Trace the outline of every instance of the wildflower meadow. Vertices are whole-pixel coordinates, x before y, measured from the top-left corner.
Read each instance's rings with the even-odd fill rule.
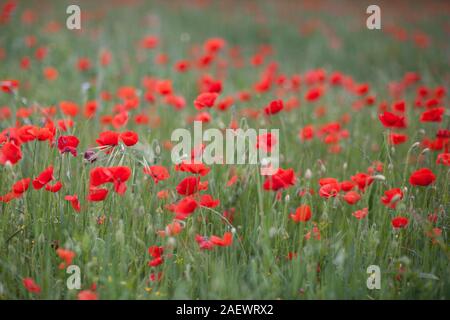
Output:
[[[369,1],[244,1],[182,0],[40,1],[4,0],[0,2],[0,300],[219,299],[270,299],[293,300],[322,299],[449,299],[450,121],[449,99],[450,67],[450,3],[445,1],[378,1],[379,27],[370,27]]]

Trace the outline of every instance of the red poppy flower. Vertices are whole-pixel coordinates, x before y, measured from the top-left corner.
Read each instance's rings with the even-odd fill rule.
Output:
[[[43,187],[52,180],[54,179],[53,174],[53,166],[50,166],[47,168],[39,174],[39,176],[34,179],[32,183],[34,189],[40,189]]]
[[[206,184],[201,182],[199,177],[186,177],[180,182],[176,188],[176,191],[181,195],[188,196],[193,194],[200,190],[206,190],[207,186],[207,182]]]
[[[58,139],[57,145],[60,152],[61,153],[70,152],[73,156],[77,156],[77,151],[76,149],[79,143],[78,137],[74,136],[60,136]]]
[[[115,129],[118,129],[126,125],[128,121],[128,112],[120,112],[113,117],[111,123]]]
[[[206,107],[207,108],[211,108],[214,104],[215,101],[218,96],[218,94],[214,92],[206,92],[201,94],[195,99],[194,104],[194,105],[197,110],[200,110]]]
[[[4,165],[8,162],[12,164],[13,165],[15,164],[22,159],[22,153],[20,147],[15,144],[10,142],[7,142],[3,144],[3,145],[0,149],[0,164]]]
[[[409,221],[408,218],[400,216],[393,218],[391,222],[392,226],[397,229],[400,228],[405,228],[408,224]]]
[[[75,117],[78,113],[79,108],[77,104],[71,101],[61,101],[59,106],[63,114],[64,114],[71,117]]]
[[[319,87],[315,88],[313,88],[309,89],[307,93],[305,95],[305,100],[312,102],[318,100],[323,94],[323,88]]]
[[[101,146],[114,146],[118,145],[119,139],[119,133],[111,131],[107,131],[100,133],[99,138],[95,141]]]
[[[405,128],[406,126],[405,117],[403,116],[398,116],[390,112],[386,111],[384,113],[379,115],[379,119],[384,126],[388,128]]]
[[[319,196],[323,198],[325,198],[336,197],[338,194],[340,190],[340,184],[336,182],[334,183],[329,183],[322,186],[319,190]]]
[[[29,178],[24,178],[14,183],[12,187],[12,191],[16,194],[21,194],[28,190],[31,179]]]
[[[267,133],[260,135],[257,137],[257,141],[256,148],[260,148],[264,150],[266,152],[270,152],[272,151],[272,147],[278,143],[276,136],[271,133]]]
[[[138,141],[138,134],[132,131],[128,131],[120,134],[120,138],[125,145],[127,146],[131,146],[135,145]]]
[[[441,122],[443,118],[443,114],[445,113],[445,108],[443,107],[437,107],[439,108],[434,108],[423,112],[420,117],[420,121],[423,122]]]
[[[88,201],[94,202],[103,201],[106,197],[108,194],[108,189],[100,188],[90,188],[88,196]]]
[[[7,93],[11,93],[19,88],[19,81],[17,80],[3,80],[1,81],[0,82],[0,86],[3,92]]]
[[[375,179],[371,176],[365,173],[357,173],[357,174],[351,177],[351,180],[356,183],[359,189],[359,190],[364,191],[367,186],[371,185],[374,180]]]
[[[284,107],[283,101],[281,100],[275,100],[271,102],[270,101],[269,105],[264,108],[264,111],[266,115],[272,115],[276,114],[281,111]]]
[[[65,200],[70,201],[71,204],[74,210],[78,212],[80,211],[80,205],[79,200],[77,194],[73,194],[75,195],[67,195],[65,196]]]
[[[431,184],[436,180],[436,176],[434,174],[430,169],[426,168],[422,168],[412,173],[409,180],[410,184],[414,186],[427,186]]]
[[[164,260],[163,259],[162,255],[164,251],[164,248],[160,246],[150,246],[148,249],[148,251],[150,255],[153,259],[147,264],[150,266],[155,267],[163,263]]]
[[[293,169],[286,169],[279,168],[275,174],[270,176],[267,176],[265,181],[263,185],[264,190],[269,190],[276,191],[287,188],[295,184],[296,178]]]
[[[450,166],[450,153],[441,153],[443,154],[439,154],[436,161],[437,164],[441,164],[446,166]]]
[[[338,182],[338,180],[334,178],[330,177],[325,177],[327,178],[323,178],[319,179],[319,182],[320,186],[324,186],[328,184],[337,184]]]
[[[205,165],[201,163],[199,164],[184,162],[180,164],[175,165],[175,169],[176,171],[189,172],[193,174],[198,174],[202,176],[204,176],[209,173],[210,169],[210,168]]]
[[[159,181],[165,180],[169,178],[170,176],[168,171],[165,167],[157,165],[156,165],[148,167],[144,167],[143,172],[144,170],[144,174],[147,174],[151,176],[155,184],[158,184]]]
[[[352,213],[352,214],[355,218],[359,220],[365,218],[368,214],[368,209],[367,207],[365,208],[361,209],[363,210],[358,210]]]
[[[295,214],[290,214],[290,218],[295,222],[297,223],[301,221],[304,222],[308,221],[311,219],[312,213],[309,205],[301,205],[301,206],[297,208]]]
[[[0,202],[8,203],[14,199],[18,198],[22,196],[22,194],[17,194],[13,192],[10,192],[2,196],[0,196]]]
[[[145,48],[146,49],[152,49],[156,47],[159,43],[159,38],[155,36],[151,35],[150,35],[143,38],[140,43],[141,47]]]
[[[183,227],[183,226],[180,222],[176,221],[173,221],[173,222],[166,226],[167,227],[163,230],[158,231],[158,235],[162,236],[160,237],[170,236],[174,236],[178,234],[182,231]]]
[[[355,186],[355,183],[352,181],[347,180],[340,183],[340,189],[345,192],[351,191]]]
[[[129,167],[123,166],[119,166],[117,167],[110,167],[109,170],[113,176],[114,190],[120,195],[124,194],[127,189],[127,187],[125,183],[129,178],[131,175],[131,170]]]
[[[216,207],[220,204],[220,200],[218,199],[212,199],[214,198],[210,195],[206,194],[204,195],[202,195],[200,199],[200,206],[202,206],[212,208]]]
[[[104,167],[97,167],[90,170],[90,186],[93,187],[99,186],[106,183],[113,182],[113,175],[109,169]]]
[[[60,259],[61,259],[65,262],[63,262],[59,265],[59,269],[63,269],[72,264],[73,259],[76,255],[76,253],[70,250],[66,249],[58,248],[56,251],[56,252]]]
[[[185,197],[177,203],[168,206],[168,209],[176,213],[176,215],[175,219],[182,220],[186,219],[187,217],[195,211],[198,205],[196,201],[193,198],[189,197]]]
[[[54,185],[50,185],[50,184],[45,185],[45,190],[49,191],[53,193],[55,193],[59,191],[62,187],[62,183],[59,181],[57,181]]]
[[[299,135],[299,136],[302,141],[311,140],[314,136],[314,128],[312,125],[308,125],[306,126],[300,130]]]
[[[79,292],[77,296],[78,300],[98,300],[98,297],[97,293],[91,290],[83,290]]]
[[[198,244],[200,248],[200,249],[207,250],[211,250],[214,246],[214,245],[206,236],[196,235],[195,239]]]
[[[214,235],[210,237],[210,241],[215,245],[224,247],[225,246],[230,246],[232,243],[233,237],[231,232],[225,232],[222,238],[215,236]]]
[[[23,284],[27,291],[31,293],[35,293],[39,294],[41,291],[41,289],[39,285],[37,285],[35,281],[31,278],[24,278],[22,281]]]
[[[408,140],[408,136],[404,134],[390,133],[389,136],[389,143],[393,145],[396,145],[404,143]]]
[[[398,203],[402,198],[403,200],[403,193],[401,189],[399,188],[393,188],[395,189],[391,189],[384,192],[384,196],[382,197],[381,198],[381,202],[386,206],[390,208],[395,209]]]
[[[321,238],[321,234],[319,229],[315,224],[312,229],[312,231],[310,231],[306,234],[305,235],[305,239],[308,240],[313,236],[315,240],[320,240]]]
[[[344,195],[344,199],[348,204],[352,205],[357,203],[361,198],[360,194],[354,191],[349,191]]]

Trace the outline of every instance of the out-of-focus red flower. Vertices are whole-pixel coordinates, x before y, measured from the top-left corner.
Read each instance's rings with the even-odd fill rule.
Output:
[[[410,184],[414,186],[427,186],[431,184],[436,180],[436,176],[434,174],[430,169],[426,168],[422,168],[412,173],[409,179]]]
[[[152,35],[148,35],[141,40],[140,44],[142,48],[148,49],[152,49],[156,48],[159,43],[159,38],[157,37]]]
[[[15,144],[10,142],[5,142],[1,148],[0,149],[0,164],[4,165],[8,162],[12,164],[13,165],[20,161],[22,159],[22,155],[21,148]]]
[[[21,281],[28,292],[33,293],[39,294],[41,291],[41,289],[39,285],[37,285],[35,281],[31,278],[25,278]]]
[[[39,174],[38,177],[35,178],[32,183],[34,189],[40,189],[43,187],[52,180],[54,179],[53,174],[53,166],[51,165]]]
[[[61,101],[59,105],[62,112],[64,114],[71,117],[76,117],[77,113],[78,115],[79,108],[77,104],[71,101]]]
[[[264,108],[264,110],[265,114],[269,116],[270,115],[274,115],[280,112],[284,107],[283,101],[281,100],[275,100],[271,102]]]
[[[264,150],[266,152],[270,152],[272,151],[272,147],[276,145],[278,142],[276,138],[276,136],[271,133],[267,133],[260,135],[257,137],[257,141],[256,148],[260,148]]]
[[[446,166],[450,166],[450,153],[442,153],[438,155],[436,162],[437,164],[441,164]]]
[[[408,136],[406,134],[390,133],[389,136],[389,143],[393,145],[396,145],[404,143],[408,140]]]
[[[314,128],[312,125],[308,125],[306,126],[300,130],[299,135],[299,136],[302,141],[311,140],[314,136]]]
[[[0,87],[3,92],[7,93],[11,93],[15,91],[19,88],[19,81],[17,80],[4,80],[0,81]]]
[[[327,198],[327,199],[331,197],[336,197],[340,191],[340,184],[337,182],[331,182],[321,186],[319,190],[319,196],[323,198]]]
[[[70,250],[66,249],[59,248],[55,251],[61,260],[62,258],[63,262],[59,265],[59,269],[64,269],[68,266],[72,264],[72,262],[76,255],[76,253]]]
[[[160,246],[150,246],[148,249],[148,251],[150,255],[153,259],[148,263],[149,266],[154,267],[155,267],[163,263],[164,261],[162,255],[164,251],[164,248]]]
[[[89,100],[91,101],[87,101],[84,107],[84,115],[86,118],[90,118],[94,116],[96,112],[97,108],[97,101],[95,100]]]
[[[167,180],[170,176],[168,171],[165,167],[157,165],[156,165],[148,167],[144,167],[143,172],[144,170],[144,174],[147,174],[151,176],[155,184],[158,184],[159,181]]]
[[[120,138],[125,145],[127,146],[131,146],[135,145],[138,141],[139,138],[137,133],[136,133],[132,131],[127,131],[120,134]]]
[[[198,110],[200,110],[204,108],[211,108],[214,104],[215,101],[218,96],[218,94],[214,92],[204,92],[206,93],[202,93],[195,99],[194,104],[195,108]]]
[[[108,189],[102,188],[90,188],[89,191],[88,197],[88,201],[94,202],[103,201],[106,197],[108,194]]]
[[[14,183],[12,187],[12,191],[16,194],[21,194],[28,190],[31,179],[29,178],[24,178]]]
[[[80,57],[77,62],[77,66],[78,70],[83,71],[88,71],[91,67],[91,62],[89,58],[85,57]]]
[[[188,196],[193,194],[201,190],[206,190],[207,186],[207,183],[205,183],[201,182],[199,177],[186,177],[177,185],[176,190],[180,195]]]
[[[67,195],[65,196],[65,200],[70,201],[70,202],[72,206],[75,211],[79,212],[81,208],[80,205],[79,200],[77,194],[73,194],[75,195]]]
[[[361,195],[358,193],[354,191],[349,191],[344,195],[344,199],[347,203],[351,205],[355,204],[361,199]]]
[[[391,189],[384,192],[384,196],[382,197],[381,198],[381,202],[386,206],[390,208],[395,209],[398,203],[402,198],[403,200],[403,193],[401,189],[399,188],[393,188],[395,189]]]
[[[384,126],[388,128],[406,128],[405,116],[399,116],[387,111],[383,112],[385,113],[379,115],[379,119],[383,125]]]
[[[43,73],[44,75],[47,80],[52,81],[56,80],[58,77],[59,73],[57,69],[53,67],[45,67]]]
[[[391,222],[392,225],[395,229],[404,228],[408,225],[409,221],[408,218],[400,216],[396,217],[391,220]]]
[[[169,236],[174,236],[178,234],[182,231],[183,227],[183,226],[180,222],[176,221],[173,221],[173,222],[166,226],[167,227],[163,230],[158,231],[158,235],[162,237]]]
[[[98,144],[101,146],[114,146],[118,145],[119,139],[119,133],[111,131],[103,131],[105,132],[101,132],[98,139],[96,139],[97,144]]]
[[[61,153],[70,152],[73,156],[77,157],[77,151],[76,149],[79,143],[79,139],[75,136],[60,136],[58,139],[57,145],[60,152]]]
[[[98,297],[97,293],[91,290],[83,290],[79,292],[77,296],[78,300],[98,300]]]
[[[265,181],[263,185],[264,190],[268,190],[277,191],[281,189],[285,189],[295,184],[296,178],[293,169],[286,169],[279,168],[275,174],[270,176],[267,176]]]
[[[313,102],[319,99],[323,94],[323,88],[319,87],[315,87],[317,88],[312,88],[308,90],[308,91],[305,95],[305,100],[310,101],[308,102]]]
[[[224,247],[225,246],[230,246],[232,243],[233,237],[231,232],[225,232],[222,238],[215,236],[214,235],[210,237],[210,241],[215,245]]]
[[[45,190],[54,193],[58,192],[62,187],[62,183],[59,181],[58,180],[55,184],[51,185],[49,184],[45,185]]]
[[[175,169],[176,171],[189,172],[193,174],[199,174],[200,176],[204,176],[209,173],[210,170],[211,169],[202,163],[197,164],[195,163],[190,163],[184,161],[180,164],[175,165]]]
[[[364,191],[366,187],[367,187],[372,184],[372,183],[374,180],[375,179],[371,176],[365,173],[358,173],[351,177],[351,180],[356,183],[359,189],[359,190]]]
[[[366,208],[368,207],[364,208],[360,210],[358,210],[352,213],[352,214],[355,218],[359,220],[365,218],[368,214],[368,208]]]
[[[445,113],[445,108],[443,107],[437,107],[439,108],[434,108],[423,112],[420,117],[420,121],[423,122],[441,122],[443,118],[443,114]]]
[[[220,204],[220,200],[218,199],[213,199],[213,197],[211,195],[207,194],[201,196],[199,204],[202,206],[212,208],[216,207]]]
[[[176,213],[176,217],[175,218],[179,220],[184,220],[191,214],[195,211],[198,205],[196,201],[193,198],[189,197],[185,197],[177,203],[168,206],[168,209]]]
[[[311,209],[309,205],[301,205],[301,206],[297,208],[295,214],[292,214],[292,213],[289,215],[292,220],[297,223],[301,221],[304,222],[308,221],[311,219],[312,213]]]

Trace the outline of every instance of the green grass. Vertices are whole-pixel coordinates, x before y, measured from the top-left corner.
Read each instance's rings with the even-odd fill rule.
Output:
[[[4,48],[7,57],[0,64],[0,79],[19,79],[21,86],[18,97],[0,92],[0,106],[7,105],[13,110],[35,104],[46,107],[67,99],[82,105],[105,89],[114,94],[118,87],[128,84],[142,90],[143,76],[171,79],[176,93],[185,97],[187,106],[179,112],[159,100],[152,109],[142,98],[138,111],[151,110],[150,117],[160,116],[160,127],[138,126],[131,120],[125,129],[138,131],[147,162],[154,161],[169,168],[171,177],[157,185],[142,174],[142,154],[133,147],[120,150],[93,164],[82,162],[83,151],[95,144],[95,139],[105,127],[100,124],[99,115],[111,114],[116,101],[103,103],[98,116],[91,120],[78,115],[68,133],[80,138],[79,155],[75,158],[68,154],[62,156],[46,142],[32,142],[22,145],[23,158],[15,167],[0,166],[0,195],[6,194],[14,182],[23,177],[35,177],[51,163],[55,169],[55,178],[65,185],[59,193],[29,189],[22,198],[0,204],[0,299],[76,299],[78,291],[66,288],[67,273],[57,268],[60,262],[53,244],[77,252],[73,263],[81,268],[83,290],[96,282],[99,299],[448,299],[450,291],[448,235],[450,201],[449,168],[435,163],[438,152],[410,147],[425,136],[433,137],[438,128],[450,128],[447,97],[443,103],[447,110],[442,124],[418,122],[420,110],[414,108],[415,89],[410,87],[402,98],[407,104],[409,142],[394,148],[385,144],[387,131],[378,120],[377,106],[381,101],[394,102],[388,91],[388,83],[401,80],[406,71],[415,71],[421,75],[420,84],[433,88],[441,84],[449,90],[448,29],[448,6],[443,2],[404,2],[402,6],[382,6],[383,31],[370,31],[365,28],[365,4],[357,2],[346,2],[339,5],[323,1],[321,9],[314,10],[294,1],[213,2],[203,8],[180,1],[140,1],[124,6],[86,1],[79,2],[82,10],[97,15],[82,23],[82,33],[65,29],[65,2],[43,1],[42,5],[20,2],[9,24],[0,26],[0,47]],[[175,187],[187,174],[174,170],[169,151],[163,148],[159,159],[150,158],[152,146],[170,139],[171,132],[178,127],[190,128],[185,119],[195,113],[193,102],[197,95],[197,79],[204,71],[192,70],[185,74],[176,73],[171,66],[176,60],[188,57],[189,47],[216,36],[224,37],[229,47],[239,46],[247,62],[260,44],[271,44],[275,52],[268,60],[278,61],[280,72],[290,75],[322,67],[329,73],[337,70],[351,76],[358,83],[367,82],[377,100],[375,105],[356,112],[350,106],[357,98],[340,88],[330,88],[318,105],[326,106],[327,114],[322,118],[315,117],[313,104],[303,101],[305,87],[295,94],[301,101],[301,107],[288,113],[284,111],[272,118],[247,119],[250,128],[280,128],[281,167],[295,169],[297,184],[282,192],[282,201],[277,201],[275,192],[264,191],[258,167],[250,165],[235,166],[241,182],[225,189],[231,167],[215,165],[204,179],[209,181],[208,193],[222,201],[216,212],[201,207],[187,220],[184,230],[172,240],[155,234],[173,220],[173,214],[164,207],[177,199]],[[341,199],[323,199],[317,195],[319,178],[330,177],[345,181],[358,172],[365,172],[374,160],[384,163],[385,181],[375,181],[367,190],[358,204],[350,206]],[[98,166],[127,165],[134,171],[124,197],[111,192],[105,202],[91,203],[86,201],[90,168]],[[350,138],[342,141],[342,153],[332,155],[318,138],[303,144],[298,137],[298,130],[308,124],[318,125],[338,120],[346,112],[353,118],[345,127],[350,133]],[[262,70],[248,64],[240,69],[229,68],[221,97],[252,88]],[[234,225],[236,232],[232,246],[206,251],[200,250],[194,235],[222,235],[231,228],[217,215],[235,207]],[[248,107],[262,108],[277,97],[274,89],[245,103],[239,102],[225,113],[210,109],[213,121],[203,127],[216,128],[229,123],[233,113]],[[383,30],[389,23],[402,26],[411,33],[420,29],[431,37],[429,48],[417,48],[412,41],[397,42]],[[87,56],[94,62],[103,46],[112,52],[113,62],[106,68],[96,64],[88,73],[81,73],[74,66],[79,56]],[[427,187],[412,187],[407,180],[411,172],[426,166],[437,175],[436,183]],[[384,190],[407,187],[404,198],[394,211],[379,202]],[[156,268],[146,266],[150,258],[147,250],[150,245],[162,245],[172,255]],[[42,63],[33,58],[35,48],[25,47],[24,36],[36,35],[38,46],[49,46],[49,55]],[[296,224],[288,217],[300,204],[310,204],[314,216],[309,222]],[[368,290],[366,268],[377,264],[381,269],[381,290]],[[437,226],[443,230],[437,245],[424,234],[433,227],[425,218],[432,212],[440,214]],[[162,43],[156,50],[146,51],[136,48],[139,40],[148,33],[158,35]],[[33,27],[20,23],[21,12],[30,8],[40,15]],[[319,30],[307,36],[299,34],[300,25],[313,20],[322,21]],[[28,293],[22,284],[24,277],[32,277],[42,290],[39,295]],[[390,220],[399,214],[411,219],[406,229],[394,230]],[[84,209],[77,214],[63,196],[77,193]],[[54,82],[46,81],[42,74],[44,66],[55,66],[60,77]],[[304,240],[314,221],[321,231],[321,240]],[[160,52],[168,53],[170,62],[166,67],[153,63],[154,56]],[[40,30],[51,20],[62,24],[58,33],[45,33]],[[339,49],[331,49],[326,36],[332,32],[342,41]],[[369,214],[364,220],[356,220],[351,213],[364,207],[369,207]],[[19,61],[24,55],[32,58],[30,70],[20,70]],[[162,189],[172,190],[170,200],[160,200],[155,194]],[[298,197],[299,190],[312,187],[317,193],[312,196]],[[152,272],[163,272],[160,283],[147,280]],[[1,131],[14,125],[11,119],[0,121]],[[42,126],[41,117],[36,112],[28,121]],[[89,91],[81,91],[81,84],[93,80]],[[298,258],[286,260],[287,252],[297,252]],[[306,179],[304,175],[307,168],[313,172],[312,179]],[[190,42],[180,41],[181,34],[189,34]],[[99,225],[96,218],[106,215],[105,224]],[[145,24],[145,17],[153,17],[153,25]],[[404,271],[400,279],[396,279],[401,267]],[[55,119],[63,118],[59,108]],[[229,60],[226,50],[220,55]],[[136,57],[143,54],[143,62]]]

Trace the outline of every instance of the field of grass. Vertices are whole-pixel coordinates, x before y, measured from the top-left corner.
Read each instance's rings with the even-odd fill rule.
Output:
[[[444,1],[381,1],[382,30],[366,29],[367,1],[34,1],[0,1],[0,282],[0,299],[449,299],[450,127],[448,91],[450,79],[450,5]],[[204,120],[203,128],[279,129],[280,168],[295,175],[276,178],[261,176],[259,165],[208,165],[209,172],[201,175],[180,170],[171,159],[171,133],[178,128],[192,129],[192,120]],[[127,147],[123,133],[117,143],[98,143],[101,132],[137,132],[138,142]],[[66,6],[77,3],[81,9],[81,31],[66,29]],[[80,267],[81,289],[67,288],[68,264]],[[214,106],[197,109],[193,103],[202,92],[217,92]],[[368,289],[368,266],[380,266],[381,288]],[[179,185],[183,179],[195,176],[208,183],[207,188],[195,185],[192,194]],[[153,178],[144,168],[163,165],[170,176]],[[276,114],[265,114],[265,108],[280,99],[284,108]],[[197,206],[191,213],[177,204],[190,200]],[[221,202],[215,206],[200,200],[206,193]],[[79,142],[74,148],[63,147],[69,136],[75,136]],[[94,201],[92,193],[109,191],[104,201]],[[397,188],[396,195],[386,201],[386,191]],[[52,165],[53,175],[40,174]],[[425,167],[432,173],[412,174]],[[121,175],[110,168],[119,167],[127,173]]]

